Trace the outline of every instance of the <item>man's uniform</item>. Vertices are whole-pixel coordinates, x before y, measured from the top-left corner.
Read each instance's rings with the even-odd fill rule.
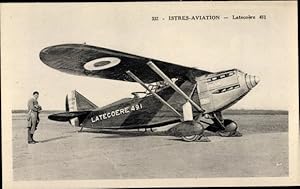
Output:
[[[40,105],[39,107],[38,101],[35,98],[31,98],[28,102],[28,115],[27,119],[28,123],[27,125],[28,131],[28,142],[34,142],[33,137],[33,135],[34,133],[37,128],[39,121],[39,113],[41,110],[42,109]]]

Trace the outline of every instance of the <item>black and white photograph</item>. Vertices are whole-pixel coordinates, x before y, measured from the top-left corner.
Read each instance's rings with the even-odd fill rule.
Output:
[[[274,186],[295,185],[300,184],[298,74],[297,1],[233,1],[227,2],[127,2],[85,3],[0,3],[1,19],[1,60],[2,172],[5,188],[85,188],[174,187],[241,186]]]

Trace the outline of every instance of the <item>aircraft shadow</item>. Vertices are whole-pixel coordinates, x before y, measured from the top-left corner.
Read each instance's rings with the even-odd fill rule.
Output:
[[[217,133],[209,131],[206,130],[204,133],[204,135],[208,137],[211,136],[219,136]]]
[[[149,128],[146,132],[142,130],[138,131],[134,130],[92,130],[86,129],[88,130],[83,130],[79,132],[88,133],[93,133],[106,134],[106,135],[94,137],[97,138],[126,138],[137,137],[156,136],[172,136],[170,132],[168,130],[164,131],[156,131],[152,132]],[[208,131],[207,132],[206,130],[204,135],[208,137],[211,136],[218,136],[216,133]],[[178,138],[178,140],[182,140],[180,139]]]
[[[40,140],[37,142],[41,143],[44,143],[52,141],[59,140],[66,138],[71,137],[71,135],[66,136],[56,137],[44,140]]]
[[[154,136],[169,136],[167,132],[165,131],[155,131],[153,132],[149,130],[145,132],[143,131],[136,131],[112,130],[84,130],[80,132],[94,133],[105,134],[107,135],[100,136],[94,138],[124,138],[137,137]]]
[[[177,137],[175,138],[170,138],[167,140],[176,141],[183,142],[183,140],[181,138]]]

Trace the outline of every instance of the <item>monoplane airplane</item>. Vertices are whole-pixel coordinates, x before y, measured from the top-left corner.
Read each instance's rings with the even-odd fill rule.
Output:
[[[150,128],[164,126],[168,124],[177,123],[171,130],[172,135],[179,137],[186,141],[199,141],[203,135],[205,129],[216,133],[221,136],[241,136],[236,123],[229,119],[224,119],[221,112],[225,109],[233,105],[243,97],[254,87],[259,83],[259,78],[248,74],[236,69],[232,69],[215,73],[194,68],[187,67],[171,63],[112,50],[83,44],[63,44],[45,48],[40,53],[40,58],[42,62],[51,67],[60,71],[72,74],[138,83],[145,88],[145,92],[133,92],[132,98],[125,98],[103,107],[98,107],[75,90],[71,92],[66,96],[66,111],[64,112],[49,115],[48,119],[59,121],[68,121],[74,126],[98,129],[127,129]]]

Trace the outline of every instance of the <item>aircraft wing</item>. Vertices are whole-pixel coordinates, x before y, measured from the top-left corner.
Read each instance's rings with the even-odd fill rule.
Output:
[[[147,64],[150,60],[167,75],[171,78],[183,78],[187,79],[194,76],[199,76],[210,72],[193,68],[177,65],[175,64],[157,60],[139,56],[121,52],[104,48],[92,46],[84,44],[64,44],[62,45],[51,46],[44,49],[40,52],[40,58],[42,62],[51,67],[60,71],[72,74],[79,75],[97,77],[101,78],[134,82],[132,78],[125,73],[129,70],[136,75],[146,83],[150,83],[160,81],[163,79],[150,69]]]

